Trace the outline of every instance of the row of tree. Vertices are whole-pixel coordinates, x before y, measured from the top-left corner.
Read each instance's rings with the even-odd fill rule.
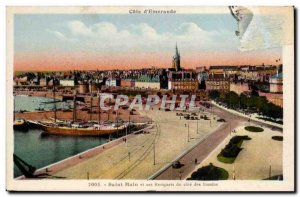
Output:
[[[257,113],[264,116],[268,118],[277,119],[282,119],[283,117],[283,108],[272,103],[267,100],[266,97],[259,96],[257,92],[253,91],[249,94],[245,94],[243,93],[240,95],[232,91],[222,94],[221,95],[219,91],[210,91],[209,95],[211,99],[215,100],[216,102],[221,103],[227,107],[228,108],[240,111],[251,113]]]

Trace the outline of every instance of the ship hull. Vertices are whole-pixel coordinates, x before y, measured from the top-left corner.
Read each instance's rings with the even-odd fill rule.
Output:
[[[24,121],[24,122],[18,124],[14,124],[13,127],[14,130],[23,131],[28,131],[28,126],[27,122]]]
[[[109,129],[93,129],[75,128],[57,127],[45,126],[46,125],[42,126],[42,128],[45,132],[47,134],[55,135],[59,135],[78,136],[98,136],[109,135],[115,133],[124,129],[124,127]]]
[[[23,131],[28,131],[28,125],[25,123],[21,125],[14,125],[13,128],[14,130]]]

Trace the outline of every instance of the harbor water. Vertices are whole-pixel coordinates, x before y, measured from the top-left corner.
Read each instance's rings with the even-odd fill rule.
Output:
[[[23,160],[27,163],[37,168],[37,169],[46,166],[64,159],[107,142],[107,137],[93,137],[71,136],[65,136],[45,135],[42,130],[36,129],[31,129],[25,132],[14,130],[14,153]],[[28,111],[33,111],[40,107],[44,105],[43,102],[48,102],[52,100],[52,99],[40,97],[15,96],[15,111],[25,110]],[[22,174],[15,164],[14,167],[14,177],[22,175]],[[44,109],[52,109],[53,104],[46,104]],[[62,103],[59,103],[57,107],[62,107]],[[66,106],[66,102],[64,105]]]

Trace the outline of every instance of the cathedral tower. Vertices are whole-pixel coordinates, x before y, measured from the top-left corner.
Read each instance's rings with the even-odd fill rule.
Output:
[[[177,71],[181,70],[180,63],[180,55],[178,51],[177,43],[176,42],[175,55],[174,57],[173,55],[172,68],[175,69]]]

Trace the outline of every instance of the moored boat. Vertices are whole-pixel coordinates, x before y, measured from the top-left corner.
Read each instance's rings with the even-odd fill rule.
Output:
[[[66,125],[52,123],[50,124],[44,123],[40,123],[40,124],[42,128],[45,132],[46,134],[61,135],[85,136],[99,136],[112,134],[125,129],[127,125],[125,124],[120,125],[110,124],[104,125],[106,124],[100,125],[96,124],[87,126],[85,125],[76,124]]]
[[[28,126],[27,122],[23,119],[18,119],[14,121],[13,128],[16,130],[24,131],[28,131]]]

